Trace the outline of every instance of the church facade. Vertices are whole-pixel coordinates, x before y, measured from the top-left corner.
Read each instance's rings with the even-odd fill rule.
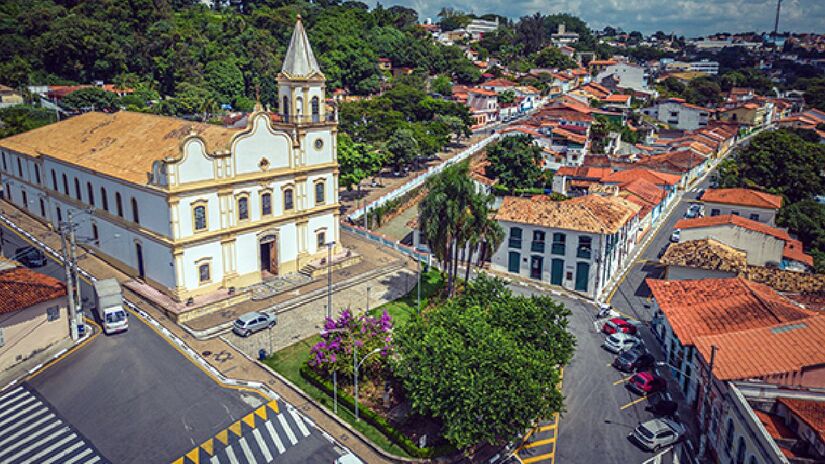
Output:
[[[250,286],[270,277],[299,271],[303,265],[326,256],[330,247],[339,252],[338,204],[337,125],[335,114],[328,114],[324,101],[325,82],[299,18],[278,81],[279,112],[274,115],[257,106],[244,129],[233,129],[174,118],[123,111],[111,114],[91,112],[8,138],[0,140],[0,178],[6,198],[31,215],[56,227],[71,218],[76,225],[79,241],[122,270],[180,301],[226,288]]]

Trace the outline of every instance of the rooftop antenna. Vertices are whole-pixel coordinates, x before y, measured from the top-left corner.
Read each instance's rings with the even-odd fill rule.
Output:
[[[776,14],[775,19],[774,34],[774,46],[776,43],[776,39],[778,32],[778,27],[780,15],[780,12],[782,0],[777,0]]]

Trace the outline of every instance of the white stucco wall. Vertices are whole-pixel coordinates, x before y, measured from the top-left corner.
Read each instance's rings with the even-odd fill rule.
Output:
[[[785,242],[772,236],[740,227],[728,225],[685,229],[681,231],[680,241],[700,240],[710,238],[747,253],[747,263],[755,266],[764,266],[768,263],[780,264],[783,256]]]

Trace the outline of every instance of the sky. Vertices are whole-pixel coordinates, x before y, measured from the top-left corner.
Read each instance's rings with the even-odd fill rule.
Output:
[[[444,6],[477,14],[493,13],[516,19],[522,16],[539,12],[543,14],[568,13],[581,17],[591,28],[600,29],[609,25],[622,28],[626,31],[639,30],[647,34],[660,30],[690,37],[719,32],[773,31],[775,15],[776,0],[392,0],[380,2],[386,7],[397,4],[413,8],[418,11],[422,20],[429,17],[436,23],[438,13]],[[825,0],[783,0],[779,31],[825,33]]]

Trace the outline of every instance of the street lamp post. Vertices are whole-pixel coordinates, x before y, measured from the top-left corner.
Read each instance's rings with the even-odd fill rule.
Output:
[[[327,243],[328,253],[327,266],[328,264],[328,289],[327,318],[332,319],[332,251],[335,241],[331,241]],[[334,400],[334,411],[337,415],[337,371],[333,369]]]
[[[335,368],[333,368],[333,410],[336,415],[337,413],[337,372]],[[328,330],[324,329],[321,333],[322,336],[331,333],[338,333],[347,331],[347,328],[337,328]],[[337,363],[337,357],[336,360]]]
[[[420,256],[416,255],[417,269],[417,311],[420,315],[421,307],[421,265]]]
[[[366,299],[366,311],[367,315],[369,313],[370,295],[370,286],[367,286],[366,291],[367,294]]]
[[[353,360],[354,374],[354,393],[355,415],[355,420],[358,421],[359,419],[358,392],[358,375],[361,365],[371,356],[381,351],[381,348],[377,348],[372,351],[362,358],[360,362],[357,361],[357,345],[353,343],[354,356]]]

